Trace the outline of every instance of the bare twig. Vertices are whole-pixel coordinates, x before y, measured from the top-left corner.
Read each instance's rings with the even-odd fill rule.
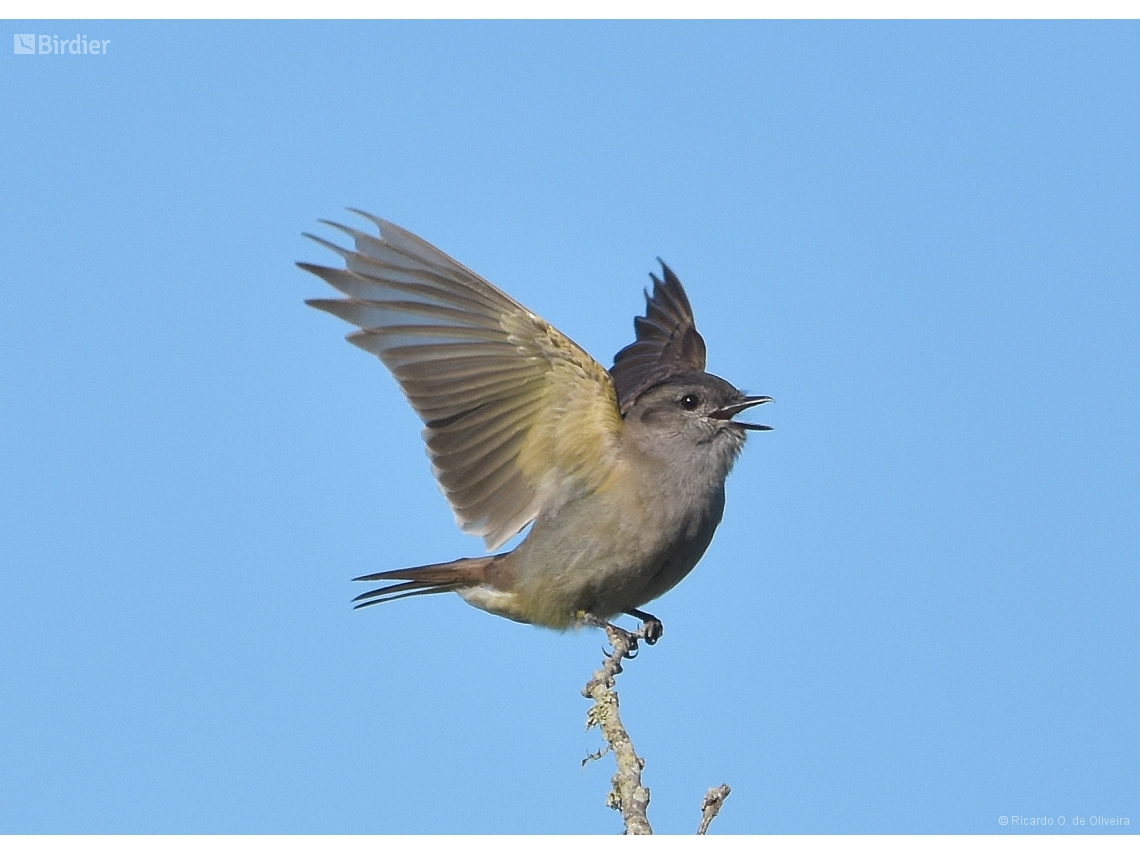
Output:
[[[726,783],[716,787],[710,788],[702,801],[702,816],[697,835],[705,835],[709,826],[718,813],[725,800],[731,792],[731,788]]]
[[[583,695],[592,699],[594,703],[587,715],[587,728],[598,726],[615,758],[617,770],[612,779],[612,789],[607,800],[611,807],[620,811],[623,817],[626,834],[646,835],[653,833],[646,814],[650,796],[649,790],[641,784],[641,773],[644,763],[636,754],[629,736],[620,719],[618,711],[619,701],[614,685],[616,675],[622,671],[621,661],[637,649],[637,640],[645,637],[645,626],[634,632],[629,632],[604,624],[608,639],[613,649],[583,690]]]

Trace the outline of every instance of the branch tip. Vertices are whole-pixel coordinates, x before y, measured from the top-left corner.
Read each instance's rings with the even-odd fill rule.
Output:
[[[704,797],[701,807],[702,811],[702,818],[696,834],[705,835],[709,826],[718,813],[725,800],[731,792],[731,788],[726,783],[716,787],[710,788]]]

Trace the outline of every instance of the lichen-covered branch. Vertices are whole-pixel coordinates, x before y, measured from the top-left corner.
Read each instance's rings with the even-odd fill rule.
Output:
[[[701,807],[702,811],[702,818],[696,834],[704,835],[712,821],[717,815],[725,800],[731,792],[731,788],[726,783],[716,787],[710,788],[703,799]]]
[[[625,834],[649,835],[653,833],[647,817],[650,792],[641,782],[641,773],[645,762],[637,756],[628,733],[620,720],[618,696],[615,689],[616,675],[622,672],[622,660],[636,655],[639,640],[647,640],[651,645],[661,636],[660,622],[648,614],[638,631],[630,632],[588,615],[582,615],[585,621],[606,631],[612,650],[603,660],[601,668],[596,671],[581,693],[595,702],[587,714],[587,728],[600,727],[607,746],[586,758],[583,763],[598,759],[608,751],[614,754],[617,770],[612,779],[612,788],[607,800],[608,806],[622,812]],[[709,789],[701,804],[702,816],[697,835],[704,835],[731,791],[727,783]]]
[[[595,702],[587,714],[587,728],[598,726],[615,758],[617,770],[612,779],[612,789],[608,799],[609,805],[622,813],[626,834],[648,835],[653,833],[646,814],[650,798],[649,790],[640,782],[644,761],[636,755],[631,740],[620,719],[618,698],[614,685],[616,675],[622,671],[621,661],[637,649],[637,640],[645,637],[645,626],[633,633],[608,625],[604,625],[612,649],[584,689],[582,694]]]

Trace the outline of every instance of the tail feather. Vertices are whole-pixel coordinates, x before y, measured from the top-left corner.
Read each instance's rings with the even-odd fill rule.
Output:
[[[357,577],[352,581],[374,581],[395,582],[354,597],[353,602],[356,609],[417,595],[447,592],[484,583],[486,579],[485,570],[494,560],[496,556],[465,558],[443,563],[381,572]]]
[[[360,595],[353,599],[355,609],[393,601],[419,595],[441,593],[456,590],[459,586],[446,586],[426,587],[394,594],[393,590],[404,586],[393,586],[390,588],[380,589]]]

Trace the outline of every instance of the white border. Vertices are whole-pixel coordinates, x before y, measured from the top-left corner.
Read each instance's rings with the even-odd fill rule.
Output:
[[[160,3],[149,0],[32,0],[7,4],[5,15],[15,19],[290,19],[487,19],[512,18],[563,19],[742,19],[1017,19],[1134,18],[1140,15],[1140,0],[924,0],[702,0],[398,0],[172,0]]]
[[[124,835],[102,836],[20,836],[0,837],[5,852],[14,855],[51,855],[76,853],[102,855],[224,855],[251,853],[279,855],[414,855],[433,855],[442,851],[494,855],[582,855],[583,851],[605,855],[609,853],[686,853],[698,851],[703,855],[813,855],[820,852],[865,855],[947,855],[1001,853],[1020,855],[1086,853],[1093,855],[1113,855],[1136,852],[1135,835],[1085,834],[1046,835],[1034,834],[920,836],[916,835],[720,836],[711,833],[708,837],[672,836],[625,838],[616,835],[583,837],[567,836],[267,836],[263,835],[187,836]]]

